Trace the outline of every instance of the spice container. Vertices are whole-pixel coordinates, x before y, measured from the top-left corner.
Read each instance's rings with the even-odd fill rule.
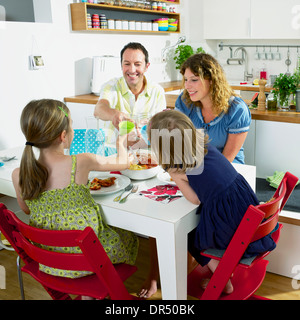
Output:
[[[147,22],[143,21],[142,20],[141,26],[143,31],[147,31],[148,30],[148,26]]]
[[[136,21],[135,26],[136,30],[141,30],[142,29],[142,25],[140,21]]]
[[[120,20],[116,20],[115,23],[115,29],[121,30],[122,28],[122,21]]]
[[[157,10],[157,2],[153,1],[155,2],[152,2],[152,10]]]
[[[129,30],[136,30],[136,22],[134,21],[129,21]]]
[[[158,22],[153,22],[152,25],[152,31],[159,31],[158,25],[159,26]]]
[[[93,14],[92,17],[92,28],[100,29],[98,28],[100,28],[100,24],[99,15],[97,14]]]
[[[87,13],[87,26],[88,28],[92,28],[92,22],[90,13]]]
[[[128,30],[129,28],[128,20],[122,20],[122,29],[124,30]]]
[[[115,20],[113,19],[108,19],[108,29],[115,29]]]

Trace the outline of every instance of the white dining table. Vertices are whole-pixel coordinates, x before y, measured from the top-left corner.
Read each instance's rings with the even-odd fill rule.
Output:
[[[163,300],[187,300],[187,234],[196,227],[199,221],[199,215],[196,214],[197,206],[191,203],[183,197],[175,200],[169,203],[161,203],[147,198],[136,193],[129,196],[127,201],[122,204],[112,201],[117,194],[101,195],[93,195],[95,201],[101,205],[106,222],[110,225],[131,231],[141,235],[152,237],[156,239],[159,265],[160,279]],[[13,169],[19,166],[23,147],[19,147],[0,151],[0,157],[5,155],[10,156],[16,155],[17,159],[5,163],[3,167],[0,167],[0,193],[12,197],[16,197],[12,182],[11,175]],[[255,191],[256,166],[240,165],[233,165],[246,179]],[[146,190],[158,185],[165,184],[156,177],[144,181],[132,180],[133,184],[139,185],[139,191]]]

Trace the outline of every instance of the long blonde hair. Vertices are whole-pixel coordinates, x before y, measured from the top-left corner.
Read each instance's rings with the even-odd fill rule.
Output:
[[[147,133],[150,141],[151,151],[160,165],[166,170],[174,168],[181,172],[186,172],[187,169],[199,166],[203,161],[203,159],[207,152],[206,146],[208,141],[208,137],[202,129],[196,129],[190,119],[184,114],[175,110],[168,110],[157,113],[151,118],[147,127]]]
[[[69,110],[65,104],[60,101],[49,99],[43,99],[41,100],[34,100],[28,103],[23,110],[22,113],[20,122],[22,131],[27,141],[23,153],[20,165],[19,184],[23,200],[31,200],[37,198],[40,193],[44,191],[48,177],[48,173],[47,168],[42,165],[35,157],[32,147],[36,147],[40,149],[49,147],[61,134],[65,130],[69,133],[70,127],[68,113],[69,115]]]
[[[213,104],[213,111],[215,114],[219,114],[222,112],[227,112],[229,107],[229,100],[231,96],[235,96],[237,95],[227,82],[226,76],[221,66],[215,58],[208,54],[202,53],[191,55],[181,66],[180,72],[184,77],[186,69],[190,69],[193,74],[197,76],[202,80],[207,80],[211,81],[210,89],[210,93]],[[200,101],[194,102],[191,100],[189,94],[185,88],[182,98],[189,108],[193,105],[202,108],[202,104]],[[184,78],[183,76],[183,87],[184,85]]]

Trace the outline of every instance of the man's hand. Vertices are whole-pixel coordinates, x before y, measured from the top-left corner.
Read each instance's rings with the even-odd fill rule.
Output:
[[[114,114],[112,119],[112,123],[119,131],[119,123],[123,121],[127,121],[126,120],[130,121],[130,119],[127,115],[122,112],[115,110],[115,114]]]

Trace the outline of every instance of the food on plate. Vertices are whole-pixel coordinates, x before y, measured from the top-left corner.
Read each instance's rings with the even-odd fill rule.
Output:
[[[138,159],[138,163],[131,163],[129,169],[132,170],[140,170],[149,169],[158,166],[158,164],[151,158],[151,154],[140,154],[138,151],[136,154],[136,158]]]
[[[116,177],[111,177],[103,179],[100,179],[95,177],[91,182],[90,186],[90,190],[99,190],[103,187],[109,187],[115,184]]]

